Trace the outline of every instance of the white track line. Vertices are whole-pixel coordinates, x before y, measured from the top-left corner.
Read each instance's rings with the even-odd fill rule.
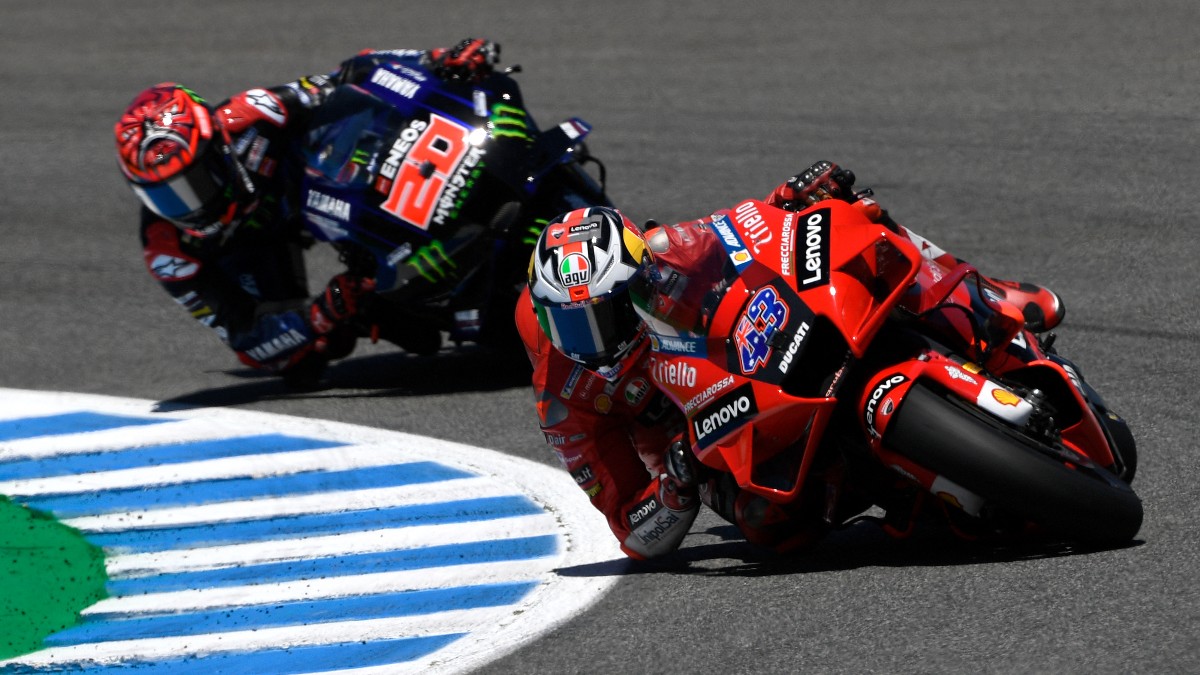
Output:
[[[280,517],[344,512],[445,502],[471,498],[481,498],[511,495],[512,490],[487,477],[475,477],[395,487],[340,491],[333,493],[310,494],[286,497],[259,498],[207,504],[190,507],[176,507],[123,512],[64,519],[63,523],[87,533],[117,532],[175,526],[232,522]],[[336,500],[330,500],[330,494],[336,494]]]
[[[600,514],[561,469],[462,444],[332,422],[229,409],[157,410],[153,402],[66,393],[0,389],[0,421],[76,412],[130,416],[163,422],[102,431],[55,434],[0,443],[0,461],[49,458],[194,441],[219,441],[269,433],[339,442],[342,447],[284,452],[99,472],[84,476],[61,476],[0,482],[0,494],[26,495],[73,494],[230,478],[382,467],[426,460],[475,475],[422,485],[340,490],[332,494],[245,498],[190,507],[145,508],[72,519],[68,523],[87,532],[117,532],[149,527],[170,527],[430,503],[472,497],[523,495],[544,509],[540,514],[475,522],[403,527],[207,547],[110,556],[105,565],[112,580],[276,562],[290,562],[555,534],[559,545],[552,555],[517,561],[501,561],[298,580],[291,579],[110,598],[84,611],[101,622],[111,615],[151,616],[161,612],[202,611],[280,603],[504,582],[537,583],[520,601],[504,605],[409,616],[105,642],[50,648],[0,663],[0,668],[69,668],[162,661],[213,653],[279,649],[294,646],[368,642],[420,636],[466,634],[445,647],[407,663],[343,671],[357,675],[413,673],[459,673],[481,667],[585,611],[614,583],[625,561]]]
[[[105,599],[84,610],[83,616],[127,612],[153,614],[198,611],[218,608],[308,601],[312,600],[442,588],[449,586],[472,586],[521,580],[538,581],[538,570],[552,564],[552,556],[533,562],[529,559],[513,561],[492,562],[377,573],[300,580],[296,581],[157,593]]]
[[[323,449],[241,456],[189,462],[150,467],[114,470],[105,472],[0,482],[0,494],[30,497],[47,494],[72,494],[190,483],[199,481],[238,478],[252,478],[320,471],[327,472],[379,467],[391,467],[414,460],[411,452],[383,447],[359,446],[344,446]]]
[[[557,521],[548,514],[542,514],[468,523],[418,526],[232,545],[111,556],[106,561],[109,576],[113,578],[214,569],[235,566],[301,560],[338,555],[378,552],[497,539],[517,538],[555,533],[559,530]]]

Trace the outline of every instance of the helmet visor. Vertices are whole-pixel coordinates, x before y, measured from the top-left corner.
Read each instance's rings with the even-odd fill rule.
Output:
[[[630,285],[645,285],[649,281],[640,273],[621,287],[599,298],[572,303],[550,304],[534,303],[541,326],[555,347],[569,358],[594,371],[615,365],[637,341],[640,331],[641,318],[634,310],[630,297]]]
[[[225,192],[225,183],[217,167],[213,166],[216,153],[208,152],[202,160],[194,163],[185,170],[163,182],[145,185],[131,183],[132,189],[149,209],[166,219],[187,224],[201,224],[213,221],[219,217]]]

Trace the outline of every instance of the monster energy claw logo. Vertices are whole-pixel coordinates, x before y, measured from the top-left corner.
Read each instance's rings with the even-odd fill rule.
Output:
[[[447,254],[441,242],[434,239],[430,244],[421,247],[406,260],[405,264],[414,268],[422,277],[433,283],[446,278],[457,266]],[[444,264],[449,267],[449,271],[443,268]]]
[[[530,140],[525,112],[519,108],[498,103],[491,108],[491,116],[487,124],[490,134],[494,137],[509,137]]]

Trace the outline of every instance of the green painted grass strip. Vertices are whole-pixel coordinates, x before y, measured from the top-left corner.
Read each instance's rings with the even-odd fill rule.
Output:
[[[0,660],[37,651],[43,647],[43,641],[49,634],[77,625],[81,610],[106,597],[105,586],[107,579],[102,550],[88,542],[78,531],[60,523],[49,514],[12,503],[7,497],[0,496]]]

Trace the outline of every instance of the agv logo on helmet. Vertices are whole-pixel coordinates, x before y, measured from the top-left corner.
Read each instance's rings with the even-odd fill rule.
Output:
[[[570,358],[594,371],[612,368],[638,344],[643,333],[640,319],[634,310],[630,293],[647,294],[650,282],[651,257],[637,226],[613,208],[596,207],[571,211],[552,221],[543,232],[533,253],[529,281],[531,296],[542,329],[557,349]]]
[[[565,286],[574,287],[585,285],[589,282],[591,266],[586,257],[580,253],[570,253],[564,257],[559,269],[560,278]]]

